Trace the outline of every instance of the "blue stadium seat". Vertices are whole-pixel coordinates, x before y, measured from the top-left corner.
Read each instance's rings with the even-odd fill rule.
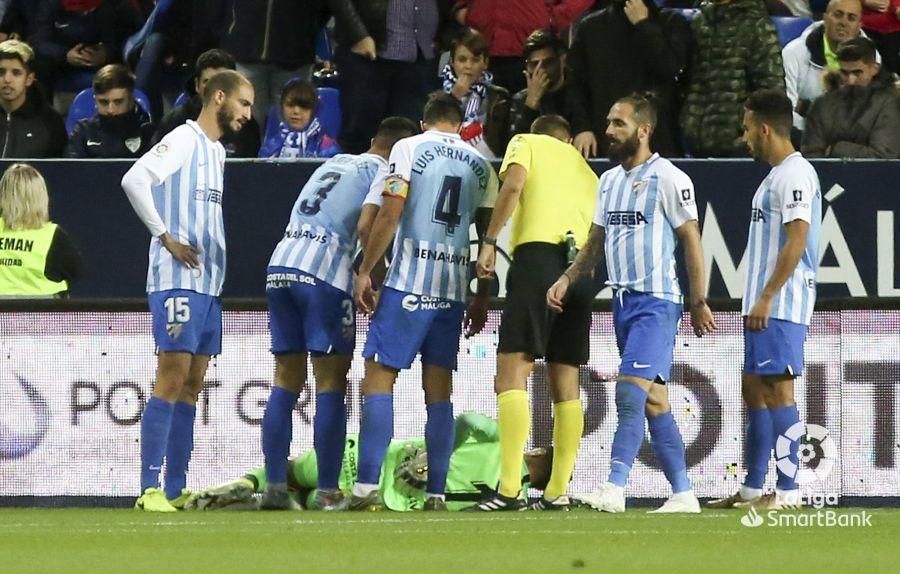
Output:
[[[319,100],[318,118],[327,134],[334,138],[339,135],[342,123],[342,115],[339,100],[339,90],[328,87],[321,87],[317,89]]]
[[[782,48],[788,43],[801,35],[804,30],[813,22],[810,18],[805,17],[785,16],[773,16],[771,18],[776,29],[780,44]]]
[[[676,11],[681,13],[689,22],[698,14],[699,14],[700,10],[696,8],[685,8],[683,9],[673,9]]]
[[[66,120],[66,127],[68,134],[72,133],[76,125],[80,120],[94,117],[97,113],[94,98],[94,92],[92,88],[87,88],[78,93],[72,101]],[[142,91],[135,89],[134,94],[135,99],[140,107],[149,115],[151,115],[149,101],[147,97]]]
[[[175,100],[173,104],[173,108],[178,107],[186,103],[190,100],[191,96],[185,92],[181,92]]]

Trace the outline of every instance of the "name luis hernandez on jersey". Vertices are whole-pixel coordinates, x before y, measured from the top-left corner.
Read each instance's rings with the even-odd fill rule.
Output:
[[[464,149],[460,148],[442,145],[438,145],[431,149],[425,150],[421,155],[416,158],[411,171],[416,174],[422,175],[424,171],[431,162],[438,158],[449,159],[463,162],[471,169],[474,175],[478,178],[479,186],[483,188],[487,185],[487,181],[488,173],[485,167],[484,163]]]

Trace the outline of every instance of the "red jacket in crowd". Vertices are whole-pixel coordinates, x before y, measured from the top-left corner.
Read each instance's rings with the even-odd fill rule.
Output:
[[[489,56],[523,56],[522,46],[527,36],[536,29],[551,29],[558,33],[568,27],[584,12],[594,4],[593,0],[457,0],[454,10],[468,9],[465,15],[465,24],[481,32],[489,40]]]
[[[885,35],[900,32],[900,17],[897,13],[900,8],[900,0],[891,0],[887,11],[881,12],[864,7],[862,18],[862,29],[869,30]]]

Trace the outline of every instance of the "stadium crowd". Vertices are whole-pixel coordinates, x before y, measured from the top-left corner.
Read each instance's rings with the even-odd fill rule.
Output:
[[[741,101],[761,87],[784,89],[794,104],[794,142],[813,157],[900,158],[900,97],[896,88],[900,31],[900,0],[769,1],[757,0],[708,1],[691,8],[689,2],[638,0],[521,0],[512,8],[498,0],[314,0],[309,2],[230,0],[0,0],[0,40],[18,40],[0,45],[3,89],[0,98],[4,158],[137,158],[170,130],[199,114],[202,85],[215,70],[236,69],[251,81],[256,92],[252,123],[223,142],[229,157],[299,158],[363,152],[384,117],[399,116],[419,121],[426,94],[439,88],[459,99],[465,115],[462,136],[491,159],[503,157],[508,140],[542,114],[559,114],[573,125],[575,146],[586,158],[606,156],[606,113],[615,100],[636,91],[654,90],[662,106],[653,146],[669,157],[746,157],[748,149],[741,142]]]

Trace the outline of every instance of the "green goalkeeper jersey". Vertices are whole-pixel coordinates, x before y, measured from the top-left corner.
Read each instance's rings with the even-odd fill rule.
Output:
[[[465,413],[456,418],[456,432],[454,449],[451,456],[445,492],[448,509],[458,510],[476,503],[487,493],[494,491],[499,483],[500,472],[499,431],[497,422],[486,416],[476,413]],[[388,448],[382,468],[379,488],[386,506],[393,511],[422,510],[424,503],[424,491],[417,491],[411,495],[408,490],[395,483],[395,469],[408,457],[411,450],[425,449],[425,441],[421,439],[392,440]],[[292,461],[289,472],[289,485],[303,490],[316,489],[318,471],[315,451],[308,451]],[[357,478],[358,462],[358,435],[347,435],[341,472],[339,478],[339,487],[348,494]],[[252,474],[257,480],[259,490],[264,489],[264,469],[257,469]],[[522,474],[525,489],[528,476],[527,467],[523,463]]]

